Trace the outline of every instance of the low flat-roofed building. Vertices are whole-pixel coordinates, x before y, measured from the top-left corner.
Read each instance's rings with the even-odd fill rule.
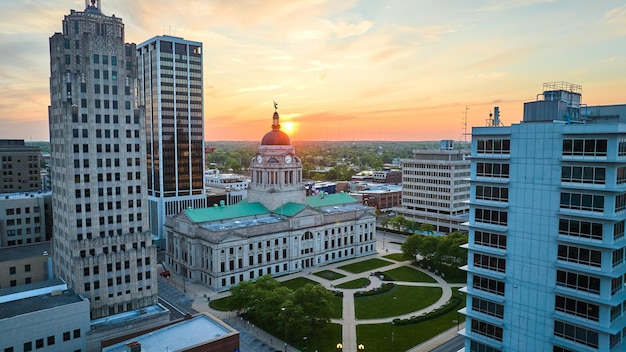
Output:
[[[38,192],[18,193],[6,193],[0,195],[0,247],[7,247],[47,241],[51,239],[52,232],[51,219],[52,221],[51,208],[51,203],[52,197],[50,192],[36,191]]]
[[[43,242],[34,244],[18,246],[7,248],[0,248],[0,289],[10,287],[44,281],[51,279],[51,269],[50,242]]]
[[[102,352],[149,351],[180,351],[209,352],[234,351],[239,350],[239,333],[235,330],[220,320],[207,314],[200,314],[193,317],[189,316],[179,321],[135,334],[124,336],[122,341],[103,347]]]
[[[27,351],[42,350],[54,352],[79,351],[86,351],[86,337],[89,325],[89,301],[81,295],[67,289],[67,285],[59,279],[42,282],[0,289],[0,330],[2,334],[0,341],[0,351]]]

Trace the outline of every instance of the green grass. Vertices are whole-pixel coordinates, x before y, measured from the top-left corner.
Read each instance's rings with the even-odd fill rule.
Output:
[[[343,314],[343,297],[341,297],[333,296],[333,309],[331,315],[331,319],[341,319]]]
[[[337,351],[336,344],[342,340],[342,326],[339,324],[331,324],[333,323],[327,325],[324,329],[320,331],[314,336],[307,336],[307,339],[300,338],[295,341],[290,340],[290,344],[299,350],[304,352],[313,351]],[[304,348],[308,346],[308,349]]]
[[[339,285],[334,286],[341,289],[353,289],[362,288],[370,284],[370,280],[366,278],[359,278],[354,280],[343,283]]]
[[[392,290],[377,295],[361,297],[355,297],[355,315],[357,319],[369,319],[391,317],[410,313],[422,309],[431,305],[437,301],[442,295],[442,289],[438,287],[417,287],[396,285]]]
[[[339,279],[345,277],[345,275],[329,270],[324,270],[319,272],[315,272],[314,275],[325,279],[331,281]]]
[[[465,321],[465,316],[457,313],[455,310],[442,316],[420,323],[401,326],[397,326],[390,323],[385,324],[357,325],[357,342],[365,345],[365,351],[372,352],[376,352],[405,351],[453,327],[457,324],[453,321],[459,319],[459,323]],[[465,301],[457,308],[457,310],[463,307]],[[393,333],[393,345],[391,341],[392,331]],[[452,294],[457,294],[456,288]]]
[[[286,287],[295,291],[296,290],[301,287],[305,286],[307,284],[312,284],[319,285],[319,283],[317,282],[304,277],[297,277],[295,278],[290,280],[284,281],[280,283],[282,286]]]
[[[383,272],[390,277],[395,281],[413,282],[417,282],[436,283],[437,281],[430,276],[416,269],[407,266],[404,266]]]
[[[337,268],[353,273],[360,273],[389,265],[394,263],[388,261],[376,258],[371,259],[342,266]]]
[[[229,295],[228,297],[220,298],[221,299],[211,300],[209,303],[209,307],[219,311],[229,311],[228,307],[229,303],[229,301],[231,298]]]
[[[407,260],[403,258],[403,254],[401,253],[393,253],[391,254],[385,255],[384,258],[385,258],[396,261],[402,262]]]

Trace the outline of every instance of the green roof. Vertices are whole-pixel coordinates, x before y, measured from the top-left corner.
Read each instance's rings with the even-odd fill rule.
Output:
[[[348,204],[357,202],[355,198],[346,193],[336,193],[332,194],[322,194],[309,196],[305,199],[308,205],[313,208],[319,208],[327,206],[333,206],[343,204]]]
[[[290,202],[281,206],[274,210],[275,213],[280,215],[285,216],[291,217],[295,215],[306,207],[304,204]]]
[[[259,202],[249,203],[245,202],[241,202],[233,205],[212,207],[196,209],[186,209],[184,212],[187,217],[194,223],[201,223],[235,218],[269,214],[269,210]]]

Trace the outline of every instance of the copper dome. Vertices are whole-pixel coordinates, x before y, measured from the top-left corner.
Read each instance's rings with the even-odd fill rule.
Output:
[[[262,139],[261,145],[291,145],[290,139],[288,135],[280,130],[279,117],[278,113],[274,111],[272,130],[266,133]]]

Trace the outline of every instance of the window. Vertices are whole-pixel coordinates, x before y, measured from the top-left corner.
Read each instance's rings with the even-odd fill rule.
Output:
[[[40,349],[44,347],[44,341],[42,337],[41,339],[37,339],[35,343],[35,345],[36,349]]]
[[[474,231],[474,243],[478,245],[501,249],[506,249],[506,236],[504,235],[486,232],[480,231]]]
[[[498,341],[502,341],[503,331],[501,327],[479,320],[472,318],[471,325],[471,331],[478,334],[494,339]]]
[[[9,270],[9,274],[11,275],[15,275],[16,273],[16,267],[10,267]]]
[[[474,297],[472,299],[472,310],[493,316],[499,318],[503,318],[504,306],[501,304],[478,298]]]
[[[555,300],[555,309],[558,311],[595,321],[599,321],[599,306],[595,304],[589,303],[560,295],[556,295]]]
[[[32,342],[26,342],[23,344],[23,348],[24,352],[27,352],[32,351],[33,347],[32,346]]]
[[[561,181],[564,182],[580,183],[593,184],[605,184],[606,178],[606,168],[602,167],[593,167],[571,166],[562,166],[562,172]]]
[[[561,286],[578,290],[591,293],[598,294],[600,293],[600,279],[595,277],[565,271],[561,270],[557,270],[557,286]]]
[[[619,212],[625,210],[626,208],[626,193],[624,193],[616,195],[615,200],[615,212]]]
[[[561,243],[558,247],[558,259],[569,262],[578,264],[591,266],[596,267],[601,267],[601,251],[570,245],[561,245]]]
[[[63,341],[69,341],[70,339],[70,333],[71,332],[67,331],[63,333]]]
[[[53,334],[52,336],[48,336],[47,339],[47,345],[50,346],[55,344],[55,337]]]
[[[476,162],[476,176],[488,177],[501,178],[509,178],[509,163],[496,163],[480,162]]]
[[[506,261],[505,259],[487,255],[480,254],[478,253],[474,253],[474,266],[485,269],[499,272],[504,273],[506,270]]]
[[[477,153],[496,154],[509,154],[510,150],[510,139],[478,139],[477,144]]]
[[[99,64],[99,55],[97,54],[93,54],[93,63],[95,64]]]
[[[563,156],[607,156],[607,139],[563,139]]]
[[[562,192],[561,195],[560,207],[563,209],[581,210],[599,212],[604,212],[604,196],[600,195],[576,193]]]
[[[476,208],[475,211],[475,221],[489,224],[493,224],[497,225],[506,226],[508,222],[508,215],[506,211],[495,210]]]
[[[478,275],[473,275],[473,283],[472,287],[475,289],[502,296],[504,296],[505,290],[505,285],[503,281],[482,277]]]
[[[602,224],[593,222],[576,220],[572,219],[559,219],[559,234],[568,236],[591,239],[598,240],[602,240]]]
[[[477,185],[476,188],[476,199],[507,202],[508,200],[508,188],[506,187],[487,186]]]
[[[73,338],[79,338],[81,337],[81,333],[80,329],[76,329],[74,330],[73,331]]]
[[[584,328],[563,322],[555,320],[554,329],[554,335],[556,336],[595,348],[599,347],[598,346],[598,333],[594,331],[588,330]]]

